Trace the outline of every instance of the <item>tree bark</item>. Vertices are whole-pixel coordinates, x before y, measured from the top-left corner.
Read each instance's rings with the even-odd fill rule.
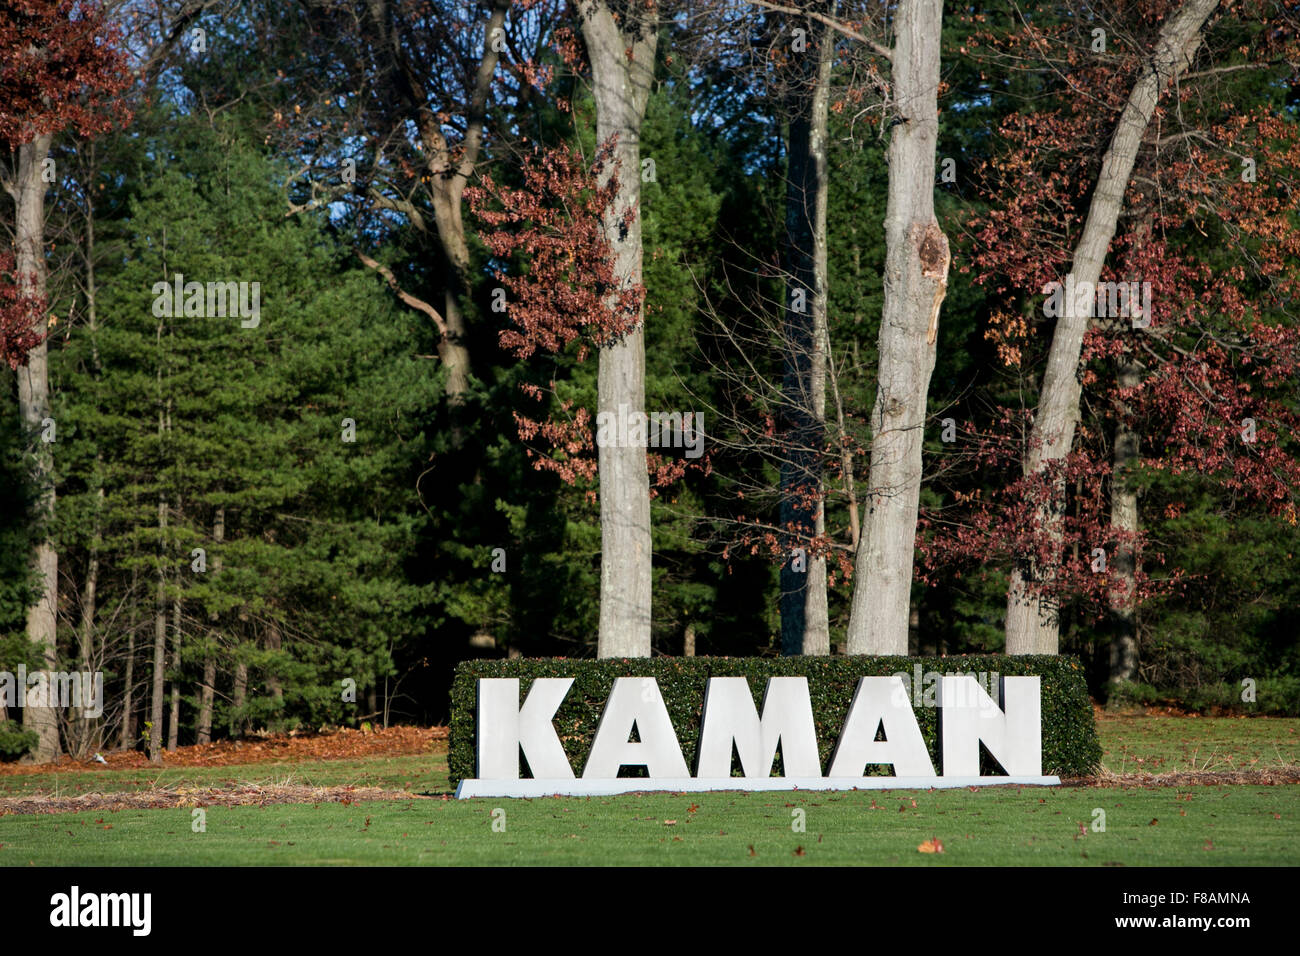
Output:
[[[1119,118],[1103,161],[1081,236],[1073,254],[1070,272],[1076,287],[1096,288],[1117,225],[1125,194],[1141,143],[1161,96],[1171,81],[1191,63],[1203,37],[1200,31],[1217,6],[1219,0],[1187,0],[1162,26],[1153,56],[1134,86]],[[1079,414],[1081,390],[1079,371],[1082,344],[1093,310],[1093,302],[1075,302],[1067,295],[1062,315],[1057,319],[1024,464],[1025,475],[1037,474],[1069,455]],[[1026,558],[1013,569],[1007,598],[1006,649],[1009,654],[1057,654],[1059,646],[1058,602],[1051,592],[1063,541],[1061,526],[1065,491],[1063,479],[1054,484],[1047,499],[1038,506],[1036,519],[1055,543],[1055,558],[1045,566]]]
[[[158,574],[155,598],[153,659],[149,743],[149,759],[153,762],[161,762],[162,738],[164,707],[167,612],[164,561],[167,508],[165,495],[160,494],[158,502],[158,523],[160,539]],[[160,415],[160,435],[162,431],[162,420]]]
[[[618,175],[618,193],[604,216],[604,230],[614,257],[614,275],[621,289],[639,285],[642,277],[642,232],[640,210],[640,132],[653,78],[657,33],[657,10],[652,2],[643,8],[626,8],[618,22],[605,0],[580,0],[578,11],[592,69],[598,143],[616,138],[615,165],[603,175]],[[651,538],[649,484],[645,447],[604,443],[598,450],[599,490],[602,543],[598,657],[648,657],[651,653]],[[644,413],[645,392],[644,311],[643,305],[635,328],[614,343],[599,349],[598,412],[615,418]]]
[[[230,720],[230,730],[233,737],[241,737],[245,723],[244,710],[246,703],[248,672],[247,663],[241,659],[236,664],[232,696],[232,712]]]
[[[216,674],[216,660],[210,647],[205,657],[202,683],[200,689],[200,702],[196,736],[197,744],[207,744],[211,742],[211,734]],[[217,546],[212,557],[210,573],[215,577],[220,574],[222,563],[222,556],[219,549],[224,540],[225,518],[224,508],[217,508],[214,515],[213,532],[213,541]],[[209,644],[215,646],[218,636],[215,627],[209,632]],[[219,615],[213,611],[208,619],[215,625]]]
[[[179,742],[180,707],[180,675],[181,663],[180,659],[181,647],[181,606],[179,597],[174,596],[172,600],[172,677],[170,683],[170,703],[167,750],[175,751]]]
[[[275,703],[273,715],[270,724],[272,730],[279,730],[283,714],[283,688],[281,680],[276,674],[274,669],[278,664],[273,661],[271,665],[272,669],[267,679],[268,688]],[[268,625],[265,635],[265,646],[267,650],[278,652],[282,647],[282,635],[278,625],[273,621]]]
[[[99,557],[100,515],[102,511],[104,494],[102,482],[96,492],[91,535],[87,545],[88,555],[85,579],[81,591],[81,611],[77,634],[79,668],[84,673],[91,673],[94,653],[95,620],[99,571]],[[84,708],[79,707],[74,710],[73,719],[68,732],[69,751],[79,759],[84,758],[93,744],[95,719],[84,716]],[[102,474],[102,455],[96,455],[95,480],[100,481]]]
[[[887,153],[889,167],[883,309],[880,331],[877,393],[872,416],[873,437],[863,526],[855,563],[855,580],[847,642],[849,654],[906,654],[928,388],[935,362],[939,311],[946,292],[950,258],[948,242],[934,215],[942,0],[900,0],[895,25],[897,39],[892,54],[892,90],[897,112]]]
[[[165,483],[158,492],[158,527],[157,580],[155,597],[153,663],[150,705],[149,758],[151,762],[161,762],[166,666],[167,607],[166,594],[167,535],[168,511]],[[163,369],[161,361],[156,370],[158,413],[158,432],[159,452],[161,457],[166,436],[170,426],[170,400],[164,398]],[[161,317],[155,332],[160,353],[165,323]],[[166,480],[160,476],[160,482]]]
[[[88,556],[86,573],[81,596],[81,614],[78,630],[78,647],[81,670],[86,673],[92,672],[92,657],[94,653],[95,626],[104,498],[103,453],[96,452],[93,479],[96,491],[91,523],[91,534],[87,546]],[[103,374],[96,340],[97,326],[97,293],[95,263],[94,199],[87,195],[84,253],[86,274],[85,289],[87,312],[87,330],[90,336],[92,366],[97,378]],[[80,708],[76,716],[76,732],[70,733],[75,753],[79,759],[86,757],[92,747],[102,746],[102,720],[84,717]],[[105,659],[103,639],[98,660],[101,664]]]
[[[216,662],[214,657],[210,656],[204,660],[203,678],[200,693],[200,705],[196,737],[196,744],[211,744],[211,736],[214,700],[214,689],[216,678]]]
[[[131,592],[132,597],[126,661],[124,669],[123,711],[119,746],[124,750],[132,748],[135,742],[134,735],[134,690],[136,629],[138,625],[137,603],[134,599],[137,581],[137,571],[133,568],[131,576]]]
[[[781,465],[780,521],[795,541],[823,537],[825,530],[823,472],[827,363],[827,120],[834,45],[826,27],[812,21],[808,41],[815,46],[815,55],[805,51],[790,94],[786,218],[787,294],[785,304],[783,398],[789,448]],[[830,649],[825,556],[808,552],[801,568],[789,559],[782,565],[780,605],[783,654],[828,655]]]
[[[1110,603],[1112,629],[1109,676],[1111,684],[1133,680],[1137,665],[1136,602],[1136,582],[1137,556],[1130,545],[1120,542],[1110,566],[1120,586],[1112,591]],[[1111,485],[1111,526],[1128,535],[1136,534],[1138,529],[1138,513],[1137,494],[1131,483],[1131,472],[1139,462],[1140,444],[1139,435],[1126,418],[1128,407],[1122,404],[1114,442],[1114,458]],[[1131,359],[1124,359],[1119,368],[1117,383],[1121,389],[1136,387],[1141,381],[1141,367]]]
[[[843,403],[838,386],[838,373],[835,367],[834,358],[828,333],[826,338],[825,351],[830,384],[834,398],[838,431],[836,437],[839,444],[840,465],[843,477],[849,518],[849,539],[855,555],[857,550],[860,536],[860,519],[855,484],[853,456],[846,429]]]
[[[32,460],[32,481],[40,493],[33,515],[38,535],[33,558],[39,577],[37,598],[27,611],[26,637],[40,649],[41,666],[48,671],[57,670],[58,555],[50,538],[55,506],[53,466],[53,444],[41,440],[42,421],[50,415],[50,391],[45,300],[47,279],[44,248],[46,182],[41,178],[52,140],[51,134],[42,134],[19,147],[17,175],[13,186],[15,202],[15,236],[17,283],[20,294],[43,304],[32,318],[32,326],[42,333],[42,341],[28,353],[26,366],[17,370],[19,412],[30,441],[34,441]],[[53,760],[61,753],[57,710],[51,707],[26,707],[22,709],[24,728],[38,733],[38,743],[28,758],[39,763]]]
[[[101,636],[99,657],[95,658],[95,614],[98,609],[99,574],[99,551],[102,543],[104,506],[104,451],[96,451],[91,483],[95,489],[95,504],[92,510],[90,539],[86,543],[86,581],[82,584],[81,603],[81,620],[77,627],[77,655],[84,673],[94,672],[107,661],[107,649]],[[86,192],[86,234],[83,256],[86,266],[86,326],[91,348],[91,365],[98,379],[105,370],[99,358],[99,345],[95,334],[99,332],[98,291],[95,284],[95,198]],[[103,747],[104,724],[102,718],[87,718],[79,707],[74,723],[75,731],[69,731],[69,742],[80,761],[93,748]],[[94,148],[88,148],[87,154],[94,157]],[[98,666],[92,668],[92,658]]]
[[[1122,535],[1110,567],[1118,586],[1111,589],[1110,602],[1111,641],[1109,651],[1109,684],[1132,681],[1136,674],[1138,657],[1136,579],[1140,556],[1123,538],[1131,539],[1138,533],[1139,521],[1137,490],[1133,484],[1133,471],[1140,461],[1140,437],[1130,420],[1131,408],[1121,396],[1118,402],[1111,484],[1111,526]],[[1117,371],[1117,383],[1120,394],[1141,384],[1143,369],[1131,351],[1121,354]],[[1135,252],[1148,242],[1154,228],[1155,208],[1148,208],[1141,217],[1133,246]],[[1132,321],[1133,311],[1130,307],[1118,320],[1120,324]]]

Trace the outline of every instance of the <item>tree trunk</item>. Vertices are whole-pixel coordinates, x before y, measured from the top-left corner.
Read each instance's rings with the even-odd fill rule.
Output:
[[[178,588],[171,601],[172,620],[171,639],[171,662],[170,699],[167,750],[174,751],[178,745],[179,737],[180,703],[180,687],[179,682],[180,666],[181,616],[180,592]],[[178,496],[175,511],[179,521],[182,515],[182,502]],[[167,427],[171,429],[169,402]]]
[[[91,538],[88,544],[88,557],[86,573],[81,596],[81,612],[78,630],[78,657],[80,669],[85,673],[92,673],[92,664],[99,569],[99,555],[100,515],[102,511],[104,494],[102,483],[96,492]],[[74,730],[69,734],[72,752],[80,759],[85,757],[92,745],[92,718],[85,717],[82,712],[85,708],[77,708],[74,718]],[[96,480],[100,479],[102,468],[102,455],[96,455]]]
[[[170,696],[170,706],[167,750],[175,751],[179,742],[180,709],[181,629],[181,607],[179,597],[173,597],[172,604],[172,672]]]
[[[102,452],[97,452],[93,472],[93,482],[96,488],[91,524],[91,534],[87,545],[88,555],[86,574],[81,596],[81,615],[78,631],[78,648],[82,672],[91,673],[97,606],[97,594],[104,499],[104,469]],[[87,195],[87,203],[84,250],[86,276],[85,289],[87,312],[87,330],[90,336],[92,365],[97,378],[103,373],[97,346],[97,294],[95,266],[94,198]],[[75,740],[74,751],[79,759],[84,758],[92,747],[102,746],[102,740],[96,738],[102,733],[102,720],[84,717],[79,708],[75,725],[78,729],[70,736]],[[105,658],[102,639],[100,664]]]
[[[1111,501],[1111,526],[1122,535],[1110,567],[1115,583],[1110,593],[1110,609],[1111,641],[1109,651],[1109,684],[1133,681],[1137,667],[1137,616],[1136,577],[1140,559],[1134,548],[1123,540],[1137,535],[1139,523],[1137,491],[1133,485],[1132,474],[1140,459],[1140,437],[1130,420],[1131,409],[1123,397],[1124,391],[1141,385],[1142,367],[1130,351],[1120,356],[1117,372],[1117,385],[1121,395],[1118,402],[1112,474],[1110,483]],[[1155,208],[1148,208],[1141,218],[1133,248],[1137,251],[1148,242],[1154,227]],[[1122,325],[1132,321],[1133,312],[1131,308],[1117,320]]]
[[[219,638],[215,626],[209,633],[209,649],[205,658],[201,689],[196,741],[200,744],[207,744],[211,742],[211,734],[216,674],[216,661],[212,649]],[[217,508],[214,515],[213,540],[216,547],[211,562],[211,574],[215,577],[220,574],[222,563],[220,547],[224,540],[225,515],[224,508]],[[211,622],[216,623],[218,616],[216,612],[212,612],[209,618]]]
[[[436,347],[439,358],[447,372],[445,395],[453,417],[453,428],[459,432],[459,411],[465,402],[469,391],[470,357],[466,344],[467,330],[461,305],[462,299],[467,293],[470,262],[462,213],[462,196],[466,181],[448,173],[451,155],[448,153],[430,165],[438,170],[431,178],[432,203],[440,248],[448,270],[443,312],[446,330],[440,337]],[[439,140],[444,151],[446,147],[445,141]]]
[[[872,416],[873,435],[863,528],[857,554],[848,641],[848,654],[906,654],[928,388],[935,361],[939,311],[946,292],[950,258],[948,242],[934,215],[942,0],[901,0],[896,19],[896,43],[892,53],[892,94],[898,110],[887,153],[889,167],[883,309],[880,331],[877,393]]]
[[[272,719],[270,723],[272,730],[280,730],[283,713],[283,700],[284,696],[282,682],[275,672],[278,662],[272,657],[271,672],[268,676],[267,683],[275,703]],[[265,633],[265,648],[276,653],[282,649],[282,635],[278,625],[272,620]]]
[[[1127,186],[1142,141],[1160,97],[1168,85],[1193,59],[1202,39],[1201,29],[1217,6],[1218,0],[1187,0],[1163,25],[1149,66],[1135,82],[1104,157],[1080,240],[1074,250],[1070,273],[1076,288],[1095,289],[1117,224]],[[1064,308],[1056,323],[1024,465],[1025,475],[1038,473],[1069,455],[1079,414],[1081,389],[1079,367],[1083,339],[1093,312],[1094,301],[1070,301],[1075,297],[1065,296]],[[1027,559],[1013,569],[1007,598],[1006,649],[1009,654],[1057,654],[1059,645],[1059,615],[1055,596],[1051,593],[1063,540],[1061,525],[1065,490],[1063,482],[1057,482],[1037,510],[1037,519],[1054,543],[1054,560],[1043,566]]]
[[[470,258],[463,219],[463,193],[479,160],[485,133],[488,102],[500,52],[494,39],[504,28],[510,0],[493,0],[484,31],[484,44],[466,106],[465,133],[457,150],[452,148],[443,133],[443,122],[433,109],[424,78],[404,57],[401,39],[392,35],[391,21],[386,0],[371,0],[368,14],[383,48],[394,52],[401,79],[401,91],[417,117],[416,124],[427,159],[430,198],[440,250],[448,269],[448,283],[444,297],[444,329],[436,348],[447,373],[445,392],[452,414],[454,442],[460,444],[459,411],[468,396],[471,366],[462,303],[470,288]]]
[[[579,14],[592,69],[599,144],[617,138],[615,152],[618,193],[604,217],[604,230],[614,257],[614,276],[622,289],[640,284],[642,276],[642,240],[640,206],[640,130],[653,78],[657,23],[654,2],[634,13],[629,8],[618,22],[603,0],[580,0]],[[598,450],[599,490],[602,543],[598,657],[648,657],[651,653],[651,538],[649,484],[645,447],[604,443]],[[643,305],[635,328],[613,344],[599,349],[598,412],[616,418],[644,413],[645,388],[644,313]]]
[[[134,598],[137,581],[137,571],[133,568],[131,576],[131,592],[132,596],[127,654],[124,670],[123,710],[120,738],[120,747],[124,750],[134,747],[134,679],[136,630],[138,623],[137,604]]]
[[[816,48],[816,58],[805,52],[790,95],[786,216],[787,294],[785,304],[783,400],[786,409],[788,446],[781,468],[780,522],[796,542],[822,538],[825,532],[823,472],[827,362],[827,118],[834,43],[823,24],[810,22],[809,41]],[[782,565],[780,604],[783,654],[828,655],[830,650],[825,557],[809,550],[801,568],[789,559]]]
[[[1135,675],[1137,662],[1136,609],[1136,582],[1137,556],[1130,545],[1120,542],[1110,566],[1120,585],[1111,594],[1110,604],[1112,628],[1109,679],[1112,684],[1131,681]],[[1128,535],[1136,534],[1138,529],[1137,494],[1131,483],[1131,474],[1139,459],[1140,448],[1139,435],[1127,419],[1128,407],[1122,404],[1114,442],[1114,462],[1111,484],[1111,526]],[[1132,388],[1141,383],[1141,367],[1130,358],[1121,362],[1118,374],[1118,384],[1121,389]]]
[[[95,490],[89,538],[87,542],[87,566],[80,597],[80,618],[77,630],[78,658],[82,673],[93,673],[103,668],[108,658],[105,638],[100,636],[98,656],[95,652],[97,601],[102,540],[102,519],[104,508],[104,463],[102,451],[97,451],[90,484]],[[93,196],[86,195],[85,224],[83,250],[87,320],[86,328],[91,346],[91,363],[97,381],[102,375],[102,365],[97,345],[97,288],[96,283],[95,210]],[[83,708],[78,708],[69,729],[69,742],[73,753],[82,760],[94,749],[103,748],[104,720],[85,716]],[[86,151],[93,156],[93,148]]]
[[[245,723],[244,710],[246,703],[248,672],[247,663],[241,659],[236,665],[232,697],[232,713],[230,721],[230,730],[233,737],[241,737]]]
[[[456,411],[465,403],[469,389],[470,357],[465,345],[467,330],[460,304],[460,297],[463,293],[461,283],[457,281],[454,288],[449,288],[445,295],[445,307],[444,312],[449,332],[439,340],[436,348],[440,359],[447,371],[445,394],[449,405]]]
[[[839,453],[847,503],[849,522],[849,540],[855,555],[859,543],[860,531],[860,521],[855,484],[852,448],[848,440],[843,403],[838,386],[838,373],[835,367],[834,358],[828,333],[826,338],[825,349],[829,379],[835,403],[838,431],[836,437],[840,447]]]
[[[149,759],[153,762],[161,762],[162,736],[164,709],[166,639],[167,629],[167,611],[164,562],[167,509],[165,495],[160,495],[158,505],[158,523],[160,538],[158,577],[156,588],[154,620],[153,669],[151,700],[151,723],[149,735]],[[160,434],[162,429],[160,415]]]
[[[27,610],[26,631],[29,640],[40,648],[41,666],[48,671],[57,670],[58,555],[50,539],[55,506],[53,466],[53,444],[41,439],[42,422],[51,414],[45,299],[47,274],[44,251],[45,210],[44,201],[47,186],[42,176],[52,137],[46,133],[19,147],[16,189],[15,236],[17,284],[19,293],[42,304],[33,317],[32,326],[42,333],[42,341],[28,353],[26,366],[17,370],[19,412],[30,441],[34,441],[32,481],[40,493],[33,516],[36,528],[35,566],[39,576],[37,599]],[[38,733],[38,743],[28,758],[37,762],[53,761],[60,753],[58,714],[53,707],[26,707],[22,709],[24,728]]]
[[[214,657],[209,656],[204,662],[196,743],[201,744],[210,744],[211,738],[214,697],[214,688],[216,677],[216,662]]]

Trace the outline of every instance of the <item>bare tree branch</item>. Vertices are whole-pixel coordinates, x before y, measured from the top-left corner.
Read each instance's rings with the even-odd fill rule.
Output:
[[[448,329],[445,321],[441,314],[432,306],[426,302],[402,290],[391,270],[382,264],[366,255],[358,249],[354,251],[363,264],[380,274],[403,302],[409,306],[425,313],[430,317],[443,337],[448,337]]]
[[[768,0],[746,0],[756,6],[776,12],[806,17],[819,22],[847,37],[863,44],[880,56],[892,62],[892,51],[861,33],[822,13],[772,2]]]

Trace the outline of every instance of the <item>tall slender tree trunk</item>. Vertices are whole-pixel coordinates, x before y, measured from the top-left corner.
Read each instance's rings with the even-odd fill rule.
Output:
[[[640,131],[653,79],[657,32],[657,8],[653,0],[642,6],[625,8],[618,21],[604,0],[579,0],[578,11],[592,69],[598,143],[616,138],[617,195],[604,217],[604,231],[612,249],[616,281],[623,288],[639,285],[642,278],[642,233],[640,209]],[[649,486],[645,447],[604,444],[598,449],[599,489],[602,541],[598,656],[603,657],[648,657],[651,653],[651,536]],[[598,413],[617,418],[645,413],[644,308],[635,327],[615,343],[599,349]]]
[[[159,554],[158,572],[155,595],[153,661],[150,715],[149,758],[152,762],[161,762],[164,707],[167,612],[165,569],[164,561],[167,520],[167,508],[165,494],[160,494],[158,502]],[[162,432],[162,419],[160,414],[160,436]]]
[[[216,662],[214,651],[218,636],[215,626],[209,632],[209,648],[205,657],[202,682],[200,689],[200,702],[197,726],[197,744],[207,744],[211,742],[211,735],[216,674]],[[211,572],[215,579],[220,573],[222,566],[221,546],[224,541],[225,519],[225,508],[217,508],[214,515],[213,532],[213,541],[216,546],[211,563]],[[209,619],[214,625],[219,618],[215,611],[210,614]]]
[[[271,672],[268,676],[267,683],[274,701],[274,707],[272,721],[272,730],[278,730],[283,716],[283,701],[284,695],[282,681],[276,673],[274,668],[279,665],[273,659]],[[268,626],[265,633],[264,644],[266,649],[275,652],[281,651],[282,645],[282,633],[277,623],[273,621]]]
[[[1118,401],[1111,482],[1111,525],[1120,537],[1110,569],[1117,585],[1110,593],[1111,641],[1109,651],[1109,684],[1131,681],[1136,674],[1138,656],[1137,635],[1137,595],[1136,580],[1140,556],[1130,543],[1139,530],[1138,497],[1132,474],[1140,461],[1140,437],[1131,420],[1132,411],[1123,394],[1141,384],[1142,368],[1132,352],[1126,351],[1120,357],[1117,372],[1117,383],[1121,396]],[[1135,252],[1147,244],[1154,229],[1155,208],[1148,208],[1142,216],[1133,245]],[[1129,314],[1118,317],[1121,324],[1133,321],[1133,310],[1130,302]]]
[[[1219,0],[1186,0],[1163,24],[1152,59],[1134,84],[1105,154],[1080,239],[1074,250],[1070,272],[1076,289],[1094,290],[1116,229],[1124,198],[1138,152],[1160,97],[1175,77],[1191,63],[1202,40],[1202,29]],[[1063,314],[1057,319],[1024,464],[1025,475],[1034,475],[1064,459],[1070,451],[1078,418],[1081,390],[1079,367],[1083,339],[1096,301],[1081,294],[1075,302],[1065,295]],[[1052,593],[1063,544],[1062,520],[1065,492],[1063,478],[1054,483],[1046,500],[1036,508],[1036,519],[1054,544],[1054,558],[1044,565],[1027,558],[1013,568],[1007,597],[1006,649],[1009,654],[1057,654],[1060,624],[1056,597]]]
[[[247,695],[248,670],[247,663],[240,659],[236,664],[232,695],[232,713],[230,721],[231,736],[238,737],[242,736],[243,729],[246,723],[244,712]]]
[[[849,540],[855,555],[859,543],[860,531],[860,520],[855,483],[852,447],[847,439],[844,408],[838,385],[838,373],[835,367],[834,357],[828,333],[826,340],[825,352],[830,383],[836,410],[837,431],[836,438],[839,444],[840,467],[842,472],[847,503],[849,522]]]
[[[133,568],[131,575],[131,605],[127,652],[124,671],[123,707],[119,746],[124,750],[132,748],[135,742],[134,699],[136,632],[139,623],[137,613],[137,603],[135,599],[138,572]]]
[[[169,547],[167,539],[168,509],[166,492],[164,484],[158,495],[158,560],[154,615],[153,667],[150,706],[149,757],[151,762],[162,762],[164,703],[166,668],[167,607],[166,592],[166,567]],[[160,464],[163,457],[165,439],[170,426],[170,401],[165,399],[163,383],[164,363],[162,342],[165,323],[161,318],[156,329],[156,345],[158,357],[156,372],[156,390],[158,406],[158,436]]]
[[[1110,654],[1109,679],[1112,684],[1133,680],[1137,665],[1137,623],[1136,589],[1137,555],[1129,544],[1120,542],[1110,566],[1120,585],[1111,594],[1110,604],[1112,631]],[[1126,417],[1130,410],[1122,404],[1114,442],[1114,457],[1111,484],[1111,526],[1129,536],[1138,532],[1138,510],[1137,493],[1131,482],[1132,471],[1139,462],[1140,442],[1138,434]],[[1121,361],[1118,373],[1118,384],[1121,389],[1137,387],[1141,381],[1141,367],[1129,357]]]
[[[810,20],[808,40],[812,49],[794,55],[801,58],[790,95],[786,214],[787,295],[785,300],[783,389],[789,449],[781,466],[780,522],[796,540],[823,537],[825,530],[823,471],[828,337],[827,318],[827,121],[834,42],[824,25]],[[825,556],[809,552],[801,563],[789,559],[782,565],[780,604],[783,654],[828,655],[830,650]]]
[[[81,596],[81,615],[78,631],[79,656],[83,673],[91,672],[94,652],[95,626],[104,498],[103,453],[97,451],[93,471],[93,482],[96,490],[91,522],[91,534],[87,546],[88,556],[86,573]],[[87,331],[90,337],[92,365],[97,379],[102,375],[102,366],[97,346],[97,295],[95,258],[94,199],[88,195],[87,200],[84,253],[86,275],[85,288],[87,315]],[[102,724],[100,720],[85,717],[79,710],[75,724],[75,754],[83,759],[92,747],[101,746]],[[99,663],[105,659],[102,639]]]
[[[77,631],[80,666],[83,673],[92,673],[105,665],[108,658],[105,638],[100,635],[98,655],[95,650],[97,601],[102,541],[102,521],[105,501],[103,452],[97,451],[93,468],[91,485],[95,488],[90,535],[87,544],[87,566],[80,599],[81,614]],[[97,384],[102,377],[103,370],[97,343],[98,322],[97,307],[95,214],[94,197],[87,193],[83,253],[87,320],[86,329],[91,344],[91,362]],[[74,742],[74,751],[78,758],[84,758],[92,749],[103,747],[104,720],[85,716],[84,709],[78,709],[70,737]],[[93,146],[85,150],[93,157]]]
[[[196,744],[211,744],[211,737],[214,701],[214,692],[216,677],[216,658],[210,655],[204,661],[202,684],[200,690],[200,702],[196,738]]]
[[[96,481],[100,483],[96,491],[91,536],[87,546],[88,556],[86,572],[81,595],[81,614],[77,632],[79,665],[83,673],[91,673],[94,654],[95,624],[99,570],[100,516],[102,512],[104,495],[102,484],[102,455],[97,455],[95,469]],[[74,718],[74,729],[70,734],[72,751],[79,759],[84,757],[93,743],[92,719],[83,715],[84,708],[77,708]]]
[[[181,603],[178,595],[172,598],[172,642],[170,694],[170,701],[167,750],[175,751],[179,742],[180,708],[181,630]]]
[[[900,0],[895,21],[896,41],[892,52],[893,130],[887,152],[889,166],[883,308],[880,330],[877,395],[872,415],[873,433],[863,526],[856,556],[854,587],[847,641],[849,654],[906,654],[928,391],[935,360],[939,312],[946,293],[950,259],[948,242],[934,215],[942,0]]]
[[[27,610],[26,631],[29,640],[39,647],[42,667],[49,671],[57,670],[58,555],[50,538],[55,506],[53,466],[53,444],[42,440],[42,423],[51,413],[45,297],[47,272],[44,251],[45,210],[44,201],[47,184],[41,177],[53,137],[45,133],[19,147],[15,192],[15,236],[17,283],[20,294],[42,304],[32,317],[32,326],[42,334],[42,341],[29,352],[26,366],[17,370],[19,412],[30,439],[34,442],[32,480],[39,493],[34,515],[37,533],[34,561],[39,578],[36,601]],[[61,752],[57,711],[51,707],[23,707],[23,726],[38,733],[38,741],[29,758],[41,763],[55,759]]]

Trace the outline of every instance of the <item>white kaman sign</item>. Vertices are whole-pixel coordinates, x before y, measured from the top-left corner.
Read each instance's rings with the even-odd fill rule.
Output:
[[[649,677],[616,678],[580,778],[570,764],[552,720],[573,684],[573,678],[542,678],[534,680],[521,706],[519,682],[515,677],[478,680],[476,779],[461,780],[456,797],[533,797],[551,795],[605,795],[646,791],[917,789],[1005,784],[1057,785],[1059,777],[1042,775],[1040,678],[1004,677],[999,680],[1000,707],[973,676],[941,676],[937,694],[943,774],[937,774],[921,733],[903,675],[860,678],[827,771],[823,775],[807,678],[775,677],[768,679],[760,713],[744,677],[714,677],[707,681],[694,776],[687,765],[656,679]],[[979,776],[981,744],[1006,771],[1006,776]],[[645,767],[648,777],[618,777],[623,767]],[[895,776],[865,776],[867,767],[889,766]],[[771,776],[779,746],[786,777]],[[733,747],[744,776],[731,777]],[[521,779],[521,754],[533,776]]]

